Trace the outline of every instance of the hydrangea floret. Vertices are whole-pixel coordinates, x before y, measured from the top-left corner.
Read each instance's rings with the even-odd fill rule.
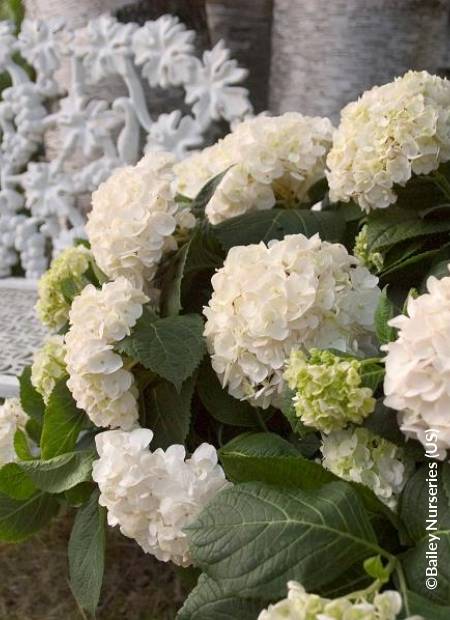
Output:
[[[293,399],[294,407],[296,414],[304,425],[315,428],[325,433],[344,428],[350,423],[360,424],[374,410],[375,402],[371,388],[361,386],[362,362],[354,358],[342,358],[329,351],[312,348],[308,355],[301,351],[292,351],[284,376],[290,389],[295,392]]]
[[[197,515],[210,499],[229,484],[218,462],[217,453],[212,445],[203,442],[188,459],[184,446],[175,444],[164,450],[160,448],[153,451],[148,450],[154,433],[148,429],[136,429],[130,432],[106,431],[96,436],[96,443],[99,459],[93,465],[93,478],[100,488],[100,505],[107,507],[108,523],[112,526],[118,525],[125,536],[135,539],[144,551],[165,562],[170,561],[182,566],[190,566],[191,560],[185,528]]]
[[[336,475],[345,480],[357,482],[369,487],[386,505],[393,509],[397,508],[398,498],[413,470],[413,462],[405,453],[402,448],[376,435],[363,427],[335,431],[322,437],[321,449],[323,457],[322,465]]]

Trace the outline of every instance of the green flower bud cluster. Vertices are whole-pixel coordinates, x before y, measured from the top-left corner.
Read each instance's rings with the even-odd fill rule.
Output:
[[[382,254],[378,252],[371,252],[368,248],[368,242],[367,227],[365,224],[355,239],[355,245],[353,251],[353,255],[358,258],[362,265],[366,266],[370,271],[378,272],[382,269],[384,260]]]
[[[361,387],[361,362],[353,358],[341,358],[329,351],[316,349],[311,349],[309,356],[300,351],[294,351],[291,355],[284,376],[291,390],[296,392],[293,400],[295,413],[304,425],[315,428],[325,433],[344,428],[350,423],[359,424],[374,410],[375,402],[371,388]]]
[[[70,303],[64,293],[63,284],[70,281],[71,290],[82,290],[87,282],[83,276],[88,269],[93,259],[90,251],[82,245],[68,248],[53,260],[49,270],[43,275],[39,282],[38,289],[39,299],[36,307],[38,315],[43,324],[56,331],[62,328],[67,323],[70,307]]]
[[[36,390],[42,395],[45,403],[47,403],[51,393],[57,381],[63,377],[66,373],[66,369],[65,358],[66,350],[63,336],[56,335],[48,338],[42,347],[35,353],[31,370],[31,381]]]

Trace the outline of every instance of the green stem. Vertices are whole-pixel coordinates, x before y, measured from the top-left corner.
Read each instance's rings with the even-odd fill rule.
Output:
[[[410,613],[409,604],[407,594],[407,590],[408,590],[404,573],[400,562],[396,559],[395,567],[395,571],[398,579],[406,613],[409,617]]]
[[[259,409],[257,407],[255,410],[258,422],[261,428],[264,432],[269,432],[269,430],[262,417]]]

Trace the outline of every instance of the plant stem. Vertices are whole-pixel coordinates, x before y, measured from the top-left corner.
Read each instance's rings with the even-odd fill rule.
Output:
[[[269,432],[269,430],[262,417],[260,412],[259,408],[256,408],[255,410],[259,425],[264,432]]]
[[[400,562],[396,559],[395,567],[395,571],[398,579],[403,600],[405,609],[405,612],[409,617],[410,613],[409,604],[407,596],[407,586],[405,576]]]

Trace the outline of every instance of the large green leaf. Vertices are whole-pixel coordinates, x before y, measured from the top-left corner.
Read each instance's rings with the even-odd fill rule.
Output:
[[[331,582],[357,562],[380,552],[368,515],[353,488],[346,483],[334,482],[312,492],[290,489],[279,489],[260,483],[248,483],[234,486],[219,493],[187,529],[194,561],[213,579],[220,582],[226,593],[238,593],[241,597],[259,598],[262,591],[269,598],[285,596],[286,582],[290,579],[298,580],[307,588],[315,590]]]
[[[140,363],[146,368],[174,384],[179,392],[184,381],[192,375],[199,365],[204,355],[206,349],[203,334],[203,322],[200,315],[192,315],[172,316],[160,319],[149,320],[146,313],[137,323],[131,335],[119,343],[121,351]]]
[[[59,505],[57,499],[53,496],[43,492],[39,492],[26,499],[18,500],[0,493],[0,540],[8,542],[19,542],[31,536],[44,526],[55,516],[58,511]]]
[[[307,490],[317,489],[328,483],[340,480],[337,476],[325,469],[317,462],[304,458],[296,448],[278,435],[271,433],[247,433],[237,437],[221,448],[220,453],[221,460],[228,477],[237,482],[258,481],[282,487],[292,487]],[[366,508],[370,513],[379,514],[390,521],[393,525],[397,525],[398,520],[395,514],[384,504],[379,500],[369,488],[361,484],[351,482],[350,485],[355,489]]]
[[[72,451],[75,447],[78,436],[87,420],[86,414],[82,410],[78,409],[70,391],[66,384],[66,379],[61,379],[55,386],[50,396],[48,404],[45,413],[41,441],[41,455],[43,459],[49,459],[62,454]]]
[[[233,397],[221,386],[220,382],[209,361],[205,359],[200,368],[196,386],[198,394],[203,405],[208,411],[213,418],[223,424],[246,427],[254,427],[258,425],[257,414],[255,410],[248,402],[239,400]]]
[[[286,235],[301,233],[309,237],[316,233],[320,234],[321,239],[334,242],[341,241],[345,230],[345,221],[339,213],[332,211],[317,212],[306,209],[281,209],[275,208],[265,211],[252,212],[232,218],[213,227],[214,233],[227,251],[233,246],[253,244],[262,241],[267,242],[273,239],[283,239]]]
[[[90,499],[77,513],[68,546],[70,581],[71,589],[81,608],[94,615],[99,600],[103,578],[104,567],[106,510],[98,504],[99,493],[96,489],[92,494]]]
[[[450,230],[450,220],[428,219],[421,219],[413,210],[402,209],[393,207],[388,210],[373,211],[369,216],[367,222],[368,247],[369,251],[377,251],[384,250],[398,243],[411,239],[428,236],[433,234],[446,232]]]
[[[450,605],[450,467],[449,463],[439,464],[431,459],[417,471],[409,480],[402,495],[400,507],[400,513],[406,528],[411,538],[416,542],[416,546],[405,553],[402,558],[402,563],[409,589],[442,605]],[[435,587],[427,587],[427,577],[436,577],[432,572],[438,570]]]
[[[223,259],[223,251],[220,245],[211,232],[211,226],[206,222],[201,222],[194,230],[191,237],[171,260],[162,279],[161,310],[163,316],[170,316],[177,315],[182,310],[192,306],[194,296],[198,296],[200,292],[197,280],[203,277],[207,278],[209,283],[214,270],[222,265]],[[207,299],[202,302],[200,297],[197,310],[201,309]]]
[[[246,599],[242,599],[235,596],[224,593],[220,585],[206,575],[201,575],[197,585],[190,593],[183,606],[177,615],[177,620],[255,620],[261,610],[266,605],[262,602]]]
[[[238,482],[259,481],[283,487],[294,487],[306,490],[315,489],[338,478],[317,463],[303,458],[296,448],[276,434],[270,433],[247,433],[234,439],[220,449],[220,458],[228,478]]]
[[[92,464],[97,455],[91,451],[78,451],[76,452],[66,453],[47,460],[31,460],[19,462],[17,465],[29,478],[37,488],[50,493],[61,493],[81,483],[91,479]]]
[[[436,604],[414,592],[408,591],[404,595],[404,600],[406,609],[404,611],[404,617],[414,614],[421,616],[426,620],[449,620],[450,616],[450,606],[446,606],[444,607]]]
[[[401,561],[409,589],[441,605],[450,606],[450,531],[437,530],[429,533],[431,539],[427,536],[402,556]],[[431,582],[431,587],[427,587],[427,577],[436,580]],[[437,549],[437,554],[434,558],[431,554]],[[432,536],[436,536],[440,540],[435,540]],[[427,570],[431,571],[428,575]]]
[[[449,463],[439,464],[435,461],[430,461],[423,465],[408,481],[402,493],[400,504],[400,516],[411,539],[418,542],[427,536],[426,528],[429,515],[429,493],[430,485],[428,481],[434,475],[437,486],[435,497],[438,518],[439,529],[450,532],[450,490],[448,486],[450,479],[450,467]]]
[[[165,381],[160,381],[147,387],[141,395],[140,403],[144,424],[154,432],[154,438],[152,442],[152,449],[160,447],[165,449],[174,444],[184,444],[189,431],[191,416],[191,403],[193,392],[193,380],[187,379],[178,393],[172,385]]]
[[[33,386],[31,382],[31,367],[25,367],[19,379],[20,387],[20,399],[23,410],[27,413],[28,416],[40,424],[44,415],[45,405],[42,397]]]
[[[0,470],[0,493],[7,495],[12,498],[19,500],[23,500],[27,499],[37,492],[37,488],[24,471],[15,463],[6,463]]]

